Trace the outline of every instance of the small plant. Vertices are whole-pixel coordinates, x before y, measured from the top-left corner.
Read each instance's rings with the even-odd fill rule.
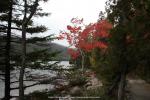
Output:
[[[67,74],[67,76],[69,80],[69,84],[72,86],[82,86],[86,84],[87,83],[87,79],[84,75],[83,77],[83,73],[79,70],[73,70],[75,71],[71,71],[71,72]]]

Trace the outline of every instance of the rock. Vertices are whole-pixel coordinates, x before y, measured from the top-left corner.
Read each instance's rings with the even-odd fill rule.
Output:
[[[83,86],[86,87],[92,86],[92,85],[91,81],[89,81]]]
[[[54,88],[58,91],[64,91],[65,89],[66,87],[67,89],[67,86],[60,84],[59,85],[55,85]]]
[[[74,95],[77,95],[81,93],[81,88],[77,86],[76,86],[72,88],[71,87],[70,93]]]
[[[96,86],[99,85],[97,86],[102,86],[102,82],[97,79],[98,78],[93,78],[91,81],[92,86]]]
[[[64,89],[61,93],[62,94],[66,94],[67,93]]]
[[[87,83],[88,85],[87,84],[87,89],[97,89],[99,87],[103,86],[102,82],[99,80],[98,81],[98,77],[97,79],[95,75],[92,75],[90,78],[89,82]]]

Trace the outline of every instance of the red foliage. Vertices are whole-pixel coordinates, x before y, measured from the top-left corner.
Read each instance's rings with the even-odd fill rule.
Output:
[[[69,25],[67,25],[67,29],[72,33],[77,33],[80,29],[81,31],[81,27],[73,27]]]
[[[76,47],[78,49],[84,50],[85,52],[89,52],[95,48],[106,49],[107,49],[108,46],[107,43],[102,39],[109,38],[109,30],[112,29],[112,25],[106,20],[101,20],[96,23],[92,24],[87,25],[83,31],[80,25],[83,23],[83,19],[74,18],[70,21],[73,23],[73,26],[68,25],[67,28],[70,31],[68,32],[62,32],[61,35],[62,35],[61,38],[64,37],[68,40],[68,43],[72,46]],[[72,58],[74,59],[79,56],[79,52],[75,52],[75,51],[69,49],[69,53],[70,53]]]
[[[77,51],[73,49],[69,48],[68,51],[68,52],[73,60],[74,60],[80,55],[79,51]]]
[[[108,47],[106,43],[102,42],[96,42],[95,45],[95,47],[102,49],[107,49],[107,47]]]
[[[109,30],[112,29],[112,25],[106,20],[100,20],[102,21],[98,21],[95,26],[95,29],[96,31],[94,35],[102,38],[108,38],[109,36]]]
[[[71,21],[71,23],[76,24],[82,24],[83,20],[83,17],[82,19],[76,18],[72,18]]]

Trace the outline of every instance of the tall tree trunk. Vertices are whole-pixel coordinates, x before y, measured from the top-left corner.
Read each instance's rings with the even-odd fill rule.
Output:
[[[34,4],[31,10],[31,12],[27,18],[27,11],[28,13],[27,8],[27,0],[24,0],[24,16],[22,24],[22,65],[20,69],[19,84],[19,100],[24,100],[24,83],[23,78],[24,80],[24,75],[26,63],[26,28],[28,24],[28,23],[33,16],[36,11],[38,4],[39,0],[35,0]]]
[[[122,35],[123,33],[123,36],[121,38],[121,43],[120,41],[121,45],[121,48],[120,46],[121,50],[121,53],[120,58],[121,56],[120,61],[120,65],[122,68],[121,67],[121,72],[120,75],[121,73],[120,81],[118,85],[118,100],[125,100],[125,92],[126,78],[127,71],[128,67],[127,54],[127,49],[126,38],[127,36],[126,31],[123,31]],[[125,24],[125,20],[123,20],[124,27],[125,26],[124,22]],[[122,18],[124,19],[126,18]]]
[[[120,44],[121,53],[120,58],[121,56],[120,60],[120,64],[122,68],[121,71],[121,75],[119,84],[118,89],[118,100],[125,100],[125,90],[126,80],[126,76],[128,68],[127,53],[127,46],[126,41],[127,33],[126,28],[125,28],[127,24],[125,24],[129,21],[128,20],[125,15],[126,15],[125,12],[121,12],[122,14],[120,18],[120,26],[122,29],[122,35],[120,43],[121,45]]]
[[[24,100],[24,81],[23,83],[24,75],[25,68],[26,62],[25,64],[26,60],[26,29],[24,25],[22,27],[22,65],[20,69],[20,73],[19,82],[19,100]]]
[[[35,0],[34,4],[33,5],[30,13],[28,17],[27,16],[27,11],[28,13],[27,8],[27,0],[23,0],[24,2],[24,16],[22,24],[22,65],[20,69],[19,84],[19,100],[24,100],[24,83],[23,78],[24,80],[24,75],[26,63],[26,30],[28,23],[31,19],[35,13],[37,9],[39,0]]]
[[[6,40],[7,44],[6,42],[6,47],[5,58],[6,56],[5,63],[6,63],[5,66],[6,64],[5,69],[5,98],[4,96],[5,100],[10,100],[10,50],[11,36],[11,29],[12,15],[12,2],[14,1],[10,0],[9,3],[10,3],[9,6],[8,21],[7,37],[6,39],[8,40]]]
[[[120,81],[118,85],[118,100],[124,100],[125,98],[125,92],[126,78],[127,71],[128,67],[128,63],[126,55],[127,51],[126,40],[125,42],[126,38],[126,32],[123,37],[122,46],[123,50],[122,48],[122,52],[120,62],[121,67],[122,66],[121,72],[120,75],[121,73],[120,80]]]
[[[24,80],[23,82],[24,78],[24,75],[26,63],[26,24],[27,16],[26,18],[27,14],[27,0],[24,0],[24,10],[25,8],[24,12],[24,16],[22,24],[22,61],[20,70],[19,83],[19,100],[24,100]]]

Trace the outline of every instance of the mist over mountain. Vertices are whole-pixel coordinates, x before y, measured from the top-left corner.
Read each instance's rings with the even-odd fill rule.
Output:
[[[47,52],[50,53],[55,52],[59,52],[57,57],[53,59],[56,60],[69,60],[69,55],[67,51],[68,47],[55,43],[54,43],[50,41],[46,42],[41,42],[31,43],[27,43],[26,48],[27,48],[26,51],[28,53],[36,51],[41,50],[47,49]],[[18,37],[13,36],[11,42],[12,40],[11,45],[11,54],[14,55],[18,54],[21,55],[22,48],[21,45],[21,39]],[[2,40],[4,40],[4,36],[0,35],[2,36],[0,36],[1,42],[0,46],[5,46],[5,42]]]
[[[40,42],[39,44],[38,42],[36,46],[40,46],[37,48],[44,48],[42,49],[47,48],[48,48],[48,52],[52,53],[50,52],[56,52],[56,51],[60,52],[57,57],[56,60],[69,60],[69,56],[68,51],[67,52],[68,47],[55,43],[51,42]],[[36,48],[38,47],[34,47],[32,48]],[[31,45],[31,44],[30,43],[30,45]]]

